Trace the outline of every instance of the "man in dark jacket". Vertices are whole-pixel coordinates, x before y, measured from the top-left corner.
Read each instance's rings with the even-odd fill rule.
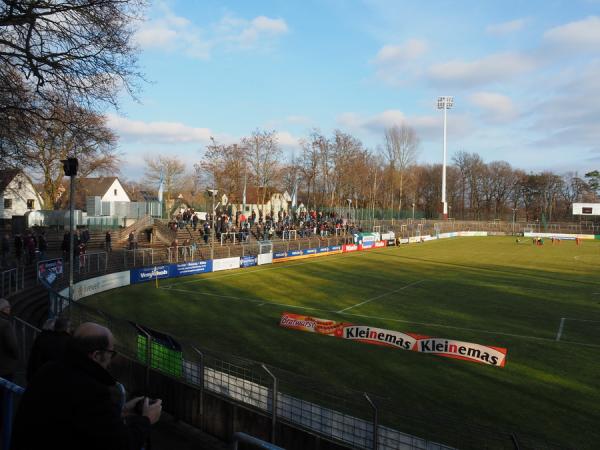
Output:
[[[136,398],[126,403],[123,409],[114,397],[117,383],[107,370],[115,353],[113,334],[106,328],[94,323],[84,323],[78,327],[69,343],[63,361],[47,363],[36,373],[22,397],[14,422],[12,449],[17,450],[48,448],[59,448],[63,450],[140,450],[149,434],[151,425],[159,420],[162,408],[160,399],[151,405],[147,399]],[[140,415],[134,413],[134,408],[139,399],[143,401]]]
[[[13,382],[15,372],[19,361],[19,355],[17,339],[14,329],[10,321],[10,315],[11,309],[10,304],[5,298],[0,298],[0,377]],[[5,389],[0,389],[0,405],[4,404]],[[0,429],[2,425],[2,410],[0,410]]]
[[[32,346],[27,368],[26,378],[28,383],[32,380],[34,374],[46,363],[52,361],[58,361],[62,359],[66,351],[67,344],[71,337],[70,332],[70,323],[68,319],[64,318],[57,318],[49,321],[41,332],[36,338]]]

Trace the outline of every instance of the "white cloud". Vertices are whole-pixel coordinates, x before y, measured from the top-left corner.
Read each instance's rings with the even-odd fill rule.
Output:
[[[476,60],[467,62],[456,60],[432,65],[428,71],[428,76],[432,81],[461,86],[475,86],[500,81],[504,81],[515,76],[523,74],[536,68],[538,63],[535,59],[524,54],[516,53],[498,53]]]
[[[578,50],[587,49],[597,50],[600,45],[600,17],[594,16],[588,18],[552,28],[544,33],[544,40],[558,46],[570,48]]]
[[[375,57],[371,62],[377,66],[377,77],[392,85],[396,84],[400,84],[416,76],[419,72],[418,67],[418,60],[428,51],[428,46],[425,41],[417,39],[411,39],[400,45],[385,45],[380,49]]]
[[[275,38],[290,31],[286,22],[283,18],[271,18],[261,15],[249,20],[230,15],[226,15],[218,21],[203,28],[198,27],[185,17],[179,16],[172,12],[166,4],[158,3],[156,10],[159,16],[143,23],[135,34],[134,39],[140,47],[148,49],[152,48],[172,52],[180,52],[192,58],[208,59],[216,48],[223,47],[229,50],[248,50],[270,45]]]
[[[203,144],[208,143],[212,134],[210,129],[192,127],[176,122],[147,122],[136,120],[131,120],[120,116],[112,115],[108,115],[108,126],[125,141],[130,142],[138,142],[158,144],[171,143],[198,143]]]
[[[412,60],[417,58],[424,54],[427,50],[427,44],[424,40],[412,39],[401,45],[384,45],[377,54],[374,61],[377,64],[402,64],[406,62],[406,60]]]
[[[372,134],[383,136],[383,131],[387,128],[395,126],[407,125],[415,128],[419,136],[424,140],[437,139],[439,138],[443,125],[443,120],[442,115],[406,116],[402,111],[396,110],[387,110],[375,115],[365,117],[355,113],[349,112],[344,113],[338,116],[337,121],[339,125],[354,132],[365,132]],[[452,135],[459,136],[463,136],[469,133],[471,128],[469,118],[460,114],[449,114],[448,120],[449,124],[449,131]]]
[[[516,117],[516,109],[511,99],[504,95],[491,92],[477,92],[470,95],[468,99],[471,103],[479,108],[483,111],[483,118],[492,122],[507,122]]]
[[[298,147],[299,145],[299,138],[294,136],[290,133],[286,131],[279,131],[275,134],[277,134],[278,143],[282,146],[285,147]]]
[[[510,21],[506,22],[497,24],[493,24],[486,27],[486,33],[493,35],[504,35],[514,33],[520,30],[524,27],[527,22],[527,19],[517,19]]]

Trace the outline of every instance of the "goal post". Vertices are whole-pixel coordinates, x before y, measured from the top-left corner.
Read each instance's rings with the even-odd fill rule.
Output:
[[[273,250],[273,243],[270,241],[259,241],[258,244],[258,253],[260,254],[264,254],[271,253]]]

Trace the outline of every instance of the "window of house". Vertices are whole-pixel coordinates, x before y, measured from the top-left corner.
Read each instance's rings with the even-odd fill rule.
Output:
[[[11,209],[12,207],[12,199],[4,199],[4,209]]]
[[[35,205],[35,200],[33,199],[27,199],[27,209],[34,209]]]
[[[117,189],[114,189],[114,195],[117,196]]]
[[[18,184],[18,188],[19,190],[22,189],[22,182],[19,181]]]
[[[582,214],[592,214],[592,207],[583,207],[582,210]]]

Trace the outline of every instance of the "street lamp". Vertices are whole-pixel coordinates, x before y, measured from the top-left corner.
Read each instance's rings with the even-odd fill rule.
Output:
[[[443,219],[447,221],[448,215],[448,211],[446,197],[446,170],[447,148],[447,110],[453,107],[453,103],[454,101],[453,97],[447,96],[441,96],[443,97],[438,97],[437,106],[438,109],[443,109],[444,113],[443,157],[442,187],[442,209]]]
[[[412,206],[412,219],[414,223],[415,213],[415,204],[413,201]]]
[[[64,174],[70,177],[70,195],[69,199],[70,221],[70,229],[69,260],[69,301],[73,302],[73,295],[74,291],[73,286],[73,276],[74,254],[74,206],[75,184],[75,179],[77,174],[78,164],[78,158],[70,157],[65,160],[60,160],[63,164]]]
[[[207,189],[208,196],[209,195],[212,199],[212,212],[211,217],[212,221],[211,228],[211,260],[215,259],[214,258],[214,252],[215,230],[215,198],[219,190],[215,189]]]

